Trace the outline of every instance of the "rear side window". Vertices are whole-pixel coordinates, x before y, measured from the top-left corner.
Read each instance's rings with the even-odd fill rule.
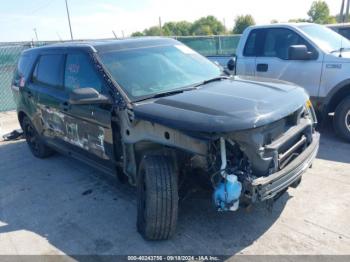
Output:
[[[21,81],[21,79],[23,79],[22,82],[24,85],[24,79],[27,78],[30,72],[31,66],[34,63],[31,63],[31,56],[29,55],[24,55],[20,57],[15,74],[14,79],[14,84],[16,85],[20,85]]]
[[[77,88],[87,88],[87,87],[96,89],[99,92],[101,92],[102,86],[102,82],[97,73],[91,61],[88,56],[89,55],[83,54],[78,53],[76,54],[68,54],[66,59],[65,74],[65,79],[64,83],[65,87],[68,91]]]
[[[63,71],[64,59],[64,55],[60,54],[51,54],[47,55],[41,55],[34,71],[33,78],[33,82],[36,82],[54,87],[62,87],[63,85]]]
[[[257,30],[252,30],[254,31],[251,31],[248,37],[248,39],[245,46],[243,55],[246,56],[250,57],[258,55],[257,54],[256,50],[257,40],[257,34],[258,34]]]

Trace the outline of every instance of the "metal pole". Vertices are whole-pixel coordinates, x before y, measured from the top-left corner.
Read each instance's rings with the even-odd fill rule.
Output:
[[[70,19],[69,10],[67,0],[65,0],[66,7],[67,15],[69,26],[71,38],[71,40],[73,40],[73,36],[72,31]]]
[[[348,0],[347,3],[346,7],[346,11],[345,15],[344,22],[348,22],[349,13],[350,1],[350,0]]]
[[[163,35],[162,30],[162,26],[161,17],[159,17],[159,25],[160,35],[162,36]]]
[[[37,30],[36,28],[33,28],[34,33],[35,31],[36,41],[38,41],[38,37]]]
[[[344,4],[345,0],[342,0],[342,2],[340,12],[340,17],[338,22],[343,23],[344,21]]]

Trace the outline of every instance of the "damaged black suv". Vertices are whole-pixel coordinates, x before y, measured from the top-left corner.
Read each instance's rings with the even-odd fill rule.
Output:
[[[26,50],[20,58],[13,82],[12,88],[17,105],[18,118],[30,149],[36,157],[45,158],[57,151],[82,160],[106,172],[116,174],[137,187],[138,200],[137,229],[147,239],[167,239],[175,232],[178,209],[178,188],[188,174],[199,173],[207,177],[213,187],[213,203],[219,211],[236,210],[243,205],[249,205],[261,201],[271,201],[286,191],[289,186],[298,186],[302,175],[311,165],[318,151],[319,135],[315,130],[316,118],[308,96],[304,89],[289,83],[273,80],[229,76],[216,65],[176,40],[163,38],[141,38],[124,40],[65,43]]]

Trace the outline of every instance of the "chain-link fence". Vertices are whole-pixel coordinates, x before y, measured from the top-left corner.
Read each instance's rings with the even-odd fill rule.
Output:
[[[201,54],[205,56],[231,56],[235,54],[238,43],[241,35],[220,35],[218,36],[198,36],[194,37],[192,36],[180,37],[176,37],[177,40],[180,41]]]
[[[10,88],[13,75],[18,59],[22,51],[31,46],[26,43],[4,43],[0,45],[0,111],[4,111],[11,110],[15,108],[15,106]]]
[[[15,109],[15,104],[13,100],[11,89],[11,83],[13,75],[15,69],[20,55],[23,50],[36,46],[40,46],[50,44],[55,42],[38,42],[34,43],[30,42],[16,42],[14,43],[0,43],[0,112]],[[238,44],[240,36],[238,35],[233,35],[231,36],[216,36],[182,37],[174,37],[178,40],[205,56],[226,55],[234,55]]]

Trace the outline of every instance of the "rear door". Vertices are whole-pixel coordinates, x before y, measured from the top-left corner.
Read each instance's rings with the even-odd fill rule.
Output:
[[[63,116],[61,112],[66,99],[63,86],[63,74],[65,55],[57,52],[53,51],[51,52],[46,52],[40,55],[37,60],[30,82],[28,85],[28,94],[34,102],[35,106],[35,111],[32,115],[33,121],[37,129],[42,136],[45,137],[48,143],[58,143],[58,141],[64,134],[64,125]]]
[[[311,96],[317,96],[319,87],[322,67],[322,58],[317,51],[308,41],[301,37],[298,33],[286,28],[270,28],[261,30],[263,33],[259,35],[259,47],[256,52],[255,70],[256,76],[279,79],[297,84],[306,89]],[[293,45],[305,45],[309,51],[313,53],[313,58],[309,60],[289,60],[288,53],[289,47]]]

